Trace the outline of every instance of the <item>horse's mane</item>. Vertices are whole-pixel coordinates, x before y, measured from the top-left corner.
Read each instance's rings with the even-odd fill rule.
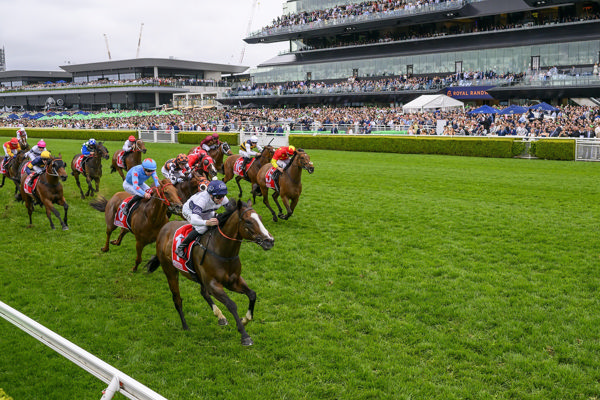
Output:
[[[218,223],[219,227],[223,227],[229,218],[234,212],[238,210],[238,203],[236,202],[230,202],[225,206],[225,210],[224,212],[217,215]]]

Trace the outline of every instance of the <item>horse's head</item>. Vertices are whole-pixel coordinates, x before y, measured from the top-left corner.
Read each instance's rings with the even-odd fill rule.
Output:
[[[158,189],[160,198],[167,206],[169,211],[173,214],[181,215],[182,207],[183,205],[180,198],[177,190],[175,186],[167,179],[163,179]]]
[[[147,150],[146,149],[145,145],[142,139],[137,139],[134,146],[134,151],[140,151],[145,154]]]
[[[263,159],[263,164],[271,160],[275,152],[275,151],[274,147],[270,145],[266,145],[262,150],[260,158]]]
[[[238,217],[238,234],[244,239],[256,243],[265,250],[270,250],[274,245],[274,238],[265,227],[260,216],[252,207],[251,201],[245,202],[237,199],[236,209]]]
[[[58,176],[62,181],[66,181],[68,175],[66,171],[66,163],[62,159],[60,152],[58,157],[51,157],[51,158],[46,167],[46,172],[50,175],[54,176]]]
[[[217,170],[215,166],[213,158],[209,156],[205,156],[202,160],[201,162],[196,164],[196,169],[201,173],[203,172],[211,179],[217,176]]]
[[[221,146],[221,150],[223,154],[225,154],[229,156],[233,155],[230,145],[226,142],[222,142]]]
[[[103,142],[97,142],[96,149],[97,152],[99,156],[105,159],[109,159],[110,155],[108,150],[103,144]]]
[[[191,184],[194,189],[194,193],[197,192],[201,192],[206,190],[210,182],[205,176],[194,171],[192,174],[191,183]]]
[[[300,168],[305,169],[311,175],[314,171],[314,166],[308,154],[303,151],[305,150],[301,149],[297,149],[295,155],[296,160],[297,164]]]

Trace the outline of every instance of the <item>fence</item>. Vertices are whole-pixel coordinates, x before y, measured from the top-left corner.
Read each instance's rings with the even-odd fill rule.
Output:
[[[575,161],[600,161],[600,139],[592,139],[580,138],[576,140],[576,148]]]
[[[259,139],[259,144],[263,146],[269,144],[275,147],[287,146],[289,143],[289,136],[288,132],[280,133],[268,132],[256,132],[241,130],[239,133],[239,143],[247,140],[251,138],[251,136],[256,135]],[[178,143],[178,135],[179,131],[149,130],[138,130],[138,137],[144,141],[158,143]],[[206,135],[211,134],[211,131],[205,131]]]
[[[105,390],[101,400],[110,400],[117,391],[132,400],[167,400],[162,396],[156,393],[142,384],[67,340],[16,310],[0,301],[0,316],[79,366],[109,385]]]

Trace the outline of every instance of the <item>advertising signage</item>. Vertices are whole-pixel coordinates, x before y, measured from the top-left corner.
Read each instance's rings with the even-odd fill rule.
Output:
[[[445,90],[445,94],[450,97],[457,99],[492,99],[494,98],[486,91],[495,86],[473,86],[469,87],[450,87]]]

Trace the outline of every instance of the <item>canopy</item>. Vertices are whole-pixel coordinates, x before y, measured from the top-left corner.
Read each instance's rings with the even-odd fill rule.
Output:
[[[559,109],[552,106],[544,102],[542,102],[533,106],[529,107],[530,110],[549,111],[559,111]]]
[[[435,95],[423,95],[404,105],[402,108],[404,113],[442,110],[448,110],[456,108],[462,108],[464,111],[464,103],[451,97],[441,94]]]
[[[506,108],[500,111],[499,114],[505,115],[508,114],[522,114],[527,112],[527,108],[521,106],[515,105],[511,105]]]
[[[468,114],[495,114],[499,112],[499,110],[493,107],[486,105],[482,106],[468,112]]]

